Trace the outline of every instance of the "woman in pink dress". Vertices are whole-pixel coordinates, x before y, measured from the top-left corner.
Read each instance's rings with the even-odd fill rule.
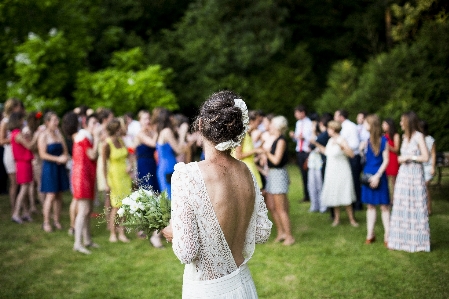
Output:
[[[92,212],[93,202],[95,198],[96,166],[96,161],[98,154],[98,149],[100,129],[98,126],[98,117],[94,114],[90,114],[86,120],[86,128],[81,130],[75,134],[74,139],[72,155],[73,164],[72,165],[72,175],[71,179],[73,192],[73,197],[77,203],[77,212],[75,220],[75,241],[73,250],[86,254],[92,253],[85,247],[99,247],[91,241],[90,228],[90,213]]]
[[[387,117],[382,123],[382,129],[386,138],[388,143],[387,147],[389,152],[389,162],[386,169],[386,173],[388,180],[390,193],[391,205],[393,202],[393,192],[395,183],[399,168],[398,155],[400,148],[400,137],[396,129],[393,119]]]
[[[34,201],[33,182],[33,173],[32,166],[33,154],[31,149],[36,143],[38,134],[36,134],[32,140],[28,140],[21,131],[24,121],[24,114],[20,112],[11,113],[8,124],[8,128],[11,132],[11,144],[13,156],[16,163],[16,183],[21,186],[16,200],[12,217],[12,221],[21,224],[23,220],[32,222],[26,202],[23,201],[27,195],[32,203]],[[23,216],[20,218],[20,210],[23,209]]]

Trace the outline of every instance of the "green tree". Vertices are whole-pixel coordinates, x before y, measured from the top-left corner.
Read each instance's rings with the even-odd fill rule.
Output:
[[[106,107],[113,109],[115,113],[122,114],[129,111],[136,111],[140,109],[150,109],[160,106],[173,110],[178,108],[175,95],[166,87],[170,79],[172,71],[168,69],[164,70],[158,65],[151,65],[144,68],[140,63],[142,57],[142,53],[139,48],[114,53],[112,61],[115,65],[97,72],[92,73],[85,71],[78,73],[77,88],[74,94],[77,105],[86,105],[93,108]],[[141,69],[136,69],[139,64]]]
[[[74,81],[77,71],[82,68],[82,61],[86,57],[86,53],[79,49],[76,44],[70,43],[65,37],[63,32],[59,32],[55,29],[51,29],[47,36],[43,38],[33,33],[29,33],[28,40],[16,47],[16,54],[9,62],[13,67],[17,80],[8,82],[7,87],[7,95],[10,97],[16,97],[23,100],[27,108],[43,110],[44,109],[52,109],[58,112],[64,112],[66,101],[63,96],[65,89],[69,88],[70,84]]]

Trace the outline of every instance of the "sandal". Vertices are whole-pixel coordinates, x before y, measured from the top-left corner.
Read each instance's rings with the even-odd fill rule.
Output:
[[[54,227],[58,230],[62,230],[62,224],[61,226],[60,222],[56,222],[55,220],[54,225]]]
[[[82,253],[87,255],[92,253],[90,252],[92,251],[90,251],[86,248],[82,246],[78,246],[80,247],[73,247],[73,249],[74,251]]]

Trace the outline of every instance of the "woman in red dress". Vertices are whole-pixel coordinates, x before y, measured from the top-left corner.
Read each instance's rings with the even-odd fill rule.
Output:
[[[386,138],[388,142],[387,146],[389,151],[389,162],[386,169],[386,173],[388,180],[390,193],[391,205],[393,204],[393,198],[394,187],[399,168],[398,155],[400,148],[400,137],[396,129],[393,119],[388,118],[383,121],[382,125],[382,129]]]
[[[92,253],[85,247],[98,247],[98,245],[92,242],[90,234],[90,214],[92,211],[93,203],[95,196],[96,168],[96,161],[98,152],[99,132],[97,115],[93,114],[87,117],[85,129],[81,129],[74,137],[74,141],[72,155],[73,164],[72,165],[72,181],[73,197],[77,202],[77,212],[75,220],[75,240],[73,250],[86,254]]]
[[[29,196],[30,202],[34,202],[33,181],[33,174],[32,165],[33,155],[31,148],[36,145],[38,133],[36,134],[32,140],[28,140],[21,130],[22,130],[25,115],[21,112],[15,112],[9,117],[8,128],[11,132],[11,144],[13,156],[16,163],[16,183],[21,186],[15,204],[12,217],[12,221],[21,224],[23,220],[32,221],[27,205],[24,201],[25,197]],[[20,211],[23,207],[23,218],[20,217]]]

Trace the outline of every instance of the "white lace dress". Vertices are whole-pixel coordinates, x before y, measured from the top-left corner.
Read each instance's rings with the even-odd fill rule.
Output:
[[[182,298],[257,298],[256,289],[247,265],[248,260],[252,257],[256,243],[266,242],[270,234],[272,224],[268,218],[267,211],[264,201],[254,177],[253,178],[256,195],[254,210],[247,230],[243,253],[245,259],[241,266],[237,266],[214,211],[201,173],[197,163],[185,164],[181,162],[175,166],[175,171],[172,177],[172,209],[173,249],[175,254],[182,263],[186,264],[184,272]]]

